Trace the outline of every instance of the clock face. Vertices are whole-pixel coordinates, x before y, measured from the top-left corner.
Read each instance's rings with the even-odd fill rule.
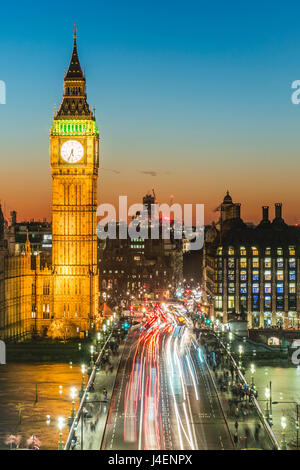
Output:
[[[75,163],[79,161],[80,161],[83,156],[84,151],[83,147],[81,143],[75,140],[69,140],[62,145],[61,150],[61,156],[66,162],[71,163]]]

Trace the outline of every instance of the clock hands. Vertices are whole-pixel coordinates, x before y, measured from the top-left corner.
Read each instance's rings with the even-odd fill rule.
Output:
[[[71,157],[74,157],[74,149],[72,148],[69,156],[68,161],[70,161]]]

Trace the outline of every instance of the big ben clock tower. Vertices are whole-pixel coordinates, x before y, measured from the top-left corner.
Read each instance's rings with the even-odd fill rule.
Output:
[[[97,182],[99,162],[99,133],[94,116],[87,102],[86,89],[86,81],[79,62],[75,31],[72,57],[68,70],[64,78],[63,99],[53,121],[50,134],[50,153],[52,184],[52,224],[53,314],[53,318],[66,318],[76,326],[76,334],[89,329],[94,320],[98,305],[98,283],[96,217],[97,201]]]

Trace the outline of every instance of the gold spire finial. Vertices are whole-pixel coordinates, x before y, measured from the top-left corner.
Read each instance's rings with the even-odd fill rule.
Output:
[[[74,33],[73,35],[74,41],[77,37],[77,30],[76,23],[74,23],[74,27],[73,32]]]
[[[31,246],[29,238],[29,231],[27,226],[26,231],[27,233],[25,245],[25,251],[26,253],[30,253],[31,251]]]

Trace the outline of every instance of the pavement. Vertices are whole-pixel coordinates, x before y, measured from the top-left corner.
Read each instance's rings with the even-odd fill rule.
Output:
[[[209,366],[211,376],[218,393],[225,418],[233,441],[236,430],[237,434],[235,441],[235,448],[239,450],[244,449],[271,450],[272,444],[263,426],[254,406],[246,395],[237,393],[241,386],[238,376],[231,368],[229,359],[224,355],[221,362],[215,367]],[[256,435],[255,430],[259,425],[259,431]]]
[[[111,361],[113,368],[112,374],[101,370],[97,371],[94,382],[94,392],[89,392],[89,398],[84,407],[88,410],[88,414],[84,419],[80,418],[76,431],[77,441],[76,446],[74,450],[98,450],[100,449],[106,424],[113,389],[121,356],[124,349],[124,345],[120,345],[118,353]],[[103,389],[107,389],[107,400],[104,400]],[[80,444],[82,440],[83,445]]]

